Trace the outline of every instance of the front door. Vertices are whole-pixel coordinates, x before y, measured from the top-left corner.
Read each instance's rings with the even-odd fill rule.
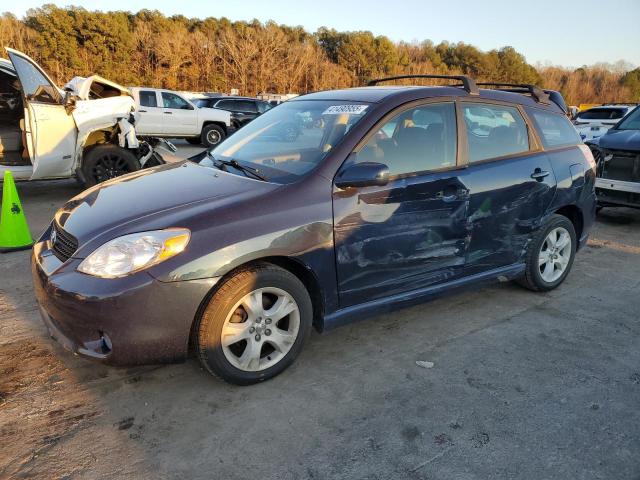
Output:
[[[194,111],[195,107],[180,96],[174,93],[168,92],[161,92],[163,107],[163,114],[164,118],[163,127],[163,134],[168,135],[174,134],[179,135],[198,135],[201,133],[197,129],[197,112]]]
[[[460,172],[457,168],[457,140],[455,107],[453,102],[430,104],[404,109],[381,126],[362,148],[352,154],[343,167],[347,167],[354,162],[375,162],[387,165],[390,171],[390,181],[386,186],[340,189],[333,187],[334,230],[340,306],[344,307],[374,299],[418,289],[458,277],[462,273],[466,252],[467,187],[461,182]]]
[[[17,51],[7,48],[10,59],[13,64],[21,84],[25,106],[25,132],[30,155],[33,166],[32,179],[58,177],[71,176],[74,163],[77,129],[72,115],[64,108],[62,95],[55,85],[31,58]]]

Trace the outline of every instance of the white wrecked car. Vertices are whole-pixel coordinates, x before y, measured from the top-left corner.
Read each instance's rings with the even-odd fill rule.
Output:
[[[76,177],[87,186],[133,171],[164,162],[149,143],[137,140],[135,129],[134,100],[126,88],[96,75],[87,78],[75,77],[61,91],[33,60],[21,52],[6,47],[9,60],[0,59],[0,179],[6,170],[10,170],[16,179],[43,179]]]

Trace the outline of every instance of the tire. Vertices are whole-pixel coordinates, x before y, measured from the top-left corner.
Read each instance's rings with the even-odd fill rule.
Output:
[[[563,282],[571,269],[575,256],[577,243],[575,230],[571,221],[566,217],[555,214],[550,219],[536,234],[532,240],[527,251],[525,275],[518,281],[522,286],[534,291],[548,291],[554,289]],[[552,232],[554,232],[556,242],[565,245],[558,250],[553,244]],[[570,242],[568,246],[563,244],[567,235]],[[548,259],[545,263],[539,264],[544,258]]]
[[[270,379],[279,374],[292,364],[302,349],[311,332],[313,309],[309,294],[303,283],[291,273],[272,264],[262,263],[239,271],[224,281],[212,296],[195,327],[197,353],[201,363],[210,373],[226,381],[238,385],[248,385]],[[292,309],[280,318],[274,318]],[[268,314],[275,315],[273,319]]]
[[[92,148],[85,153],[83,157],[82,172],[85,179],[85,186],[89,187],[110,179],[139,170],[140,164],[134,153],[129,150],[113,144],[101,144]]]
[[[209,148],[215,147],[220,143],[226,138],[226,134],[223,128],[215,124],[209,124],[204,126],[201,133],[201,143],[205,146]]]
[[[200,137],[192,137],[194,138],[189,137],[191,138],[186,138],[186,140],[189,144],[194,145],[201,145],[202,143],[202,141]]]

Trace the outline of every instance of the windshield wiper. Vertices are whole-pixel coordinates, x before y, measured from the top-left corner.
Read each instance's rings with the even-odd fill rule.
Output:
[[[243,172],[247,176],[251,175],[251,176],[262,181],[268,181],[266,177],[261,174],[258,169],[240,164],[237,160],[233,159],[228,160],[212,157],[215,163],[215,166],[221,169],[222,166],[227,167],[231,167]]]

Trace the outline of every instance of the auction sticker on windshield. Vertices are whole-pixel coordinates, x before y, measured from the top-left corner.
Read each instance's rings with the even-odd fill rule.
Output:
[[[363,113],[367,109],[368,105],[361,105],[356,104],[352,105],[336,105],[328,107],[323,113],[323,115],[340,114],[351,114],[358,115]]]

